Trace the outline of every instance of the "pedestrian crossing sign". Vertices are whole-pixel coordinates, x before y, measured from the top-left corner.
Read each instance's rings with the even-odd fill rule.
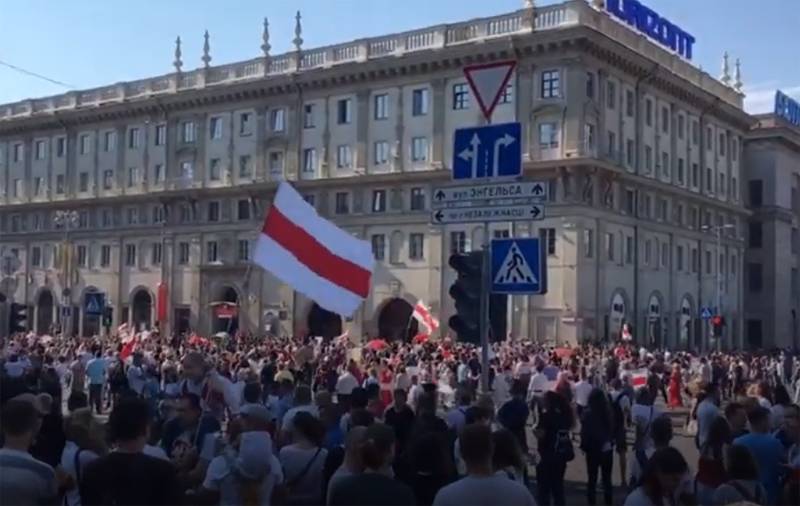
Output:
[[[546,293],[546,265],[541,250],[540,242],[538,238],[518,239],[494,239],[491,244],[491,292],[497,294],[541,294]]]
[[[103,293],[99,292],[88,292],[85,297],[85,314],[90,315],[97,316],[102,315],[105,304],[105,298]]]

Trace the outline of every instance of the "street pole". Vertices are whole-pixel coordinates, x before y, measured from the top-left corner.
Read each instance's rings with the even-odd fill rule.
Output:
[[[483,243],[482,247],[483,253],[481,275],[480,320],[479,328],[481,341],[481,391],[487,395],[489,392],[489,331],[490,327],[489,316],[489,308],[490,304],[489,293],[491,287],[490,274],[491,269],[490,264],[490,249],[489,226],[489,222],[484,222],[483,227]]]
[[[717,266],[716,295],[717,315],[722,317],[722,264],[720,256],[721,250],[721,240],[722,226],[716,226],[716,254]],[[722,336],[717,336],[717,350],[721,352],[722,344]]]

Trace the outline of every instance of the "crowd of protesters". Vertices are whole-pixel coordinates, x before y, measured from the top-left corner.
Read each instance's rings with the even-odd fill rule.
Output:
[[[152,331],[131,335],[123,331],[115,337],[79,339],[19,334],[2,342],[0,366],[2,448],[0,452],[0,502],[4,504],[244,504],[417,505],[566,504],[565,473],[575,459],[585,459],[587,504],[596,504],[600,484],[603,504],[649,505],[674,504],[800,504],[800,409],[797,405],[795,361],[790,353],[714,353],[699,357],[685,352],[650,351],[627,344],[558,348],[522,341],[495,343],[490,351],[489,392],[480,392],[480,349],[448,339],[395,343],[373,340],[356,346],[345,336],[331,340],[238,335],[216,340],[190,336],[165,338]],[[676,414],[683,417],[679,429],[693,437],[700,457],[692,462],[672,445]]]

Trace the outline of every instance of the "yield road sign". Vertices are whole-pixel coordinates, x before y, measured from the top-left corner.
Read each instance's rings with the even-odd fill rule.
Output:
[[[88,292],[85,297],[85,304],[84,306],[85,314],[98,316],[103,313],[103,309],[105,305],[105,295],[101,292]]]
[[[481,222],[514,221],[535,220],[540,220],[544,219],[544,206],[540,204],[518,204],[516,205],[486,206],[467,207],[438,209],[433,211],[431,217],[431,223],[438,224]]]
[[[476,127],[462,128],[455,131],[453,149],[453,179],[460,180],[501,177],[516,177],[521,175],[521,126],[519,122],[509,123]]]
[[[528,238],[526,239],[494,239],[491,243],[491,292],[503,294],[540,294],[546,292],[545,255],[542,254],[539,238]]]
[[[517,62],[513,60],[507,60],[485,64],[471,65],[463,68],[464,74],[483,114],[487,121],[491,120],[492,113],[498,102],[510,79]]]
[[[445,204],[466,202],[478,200],[501,199],[526,199],[538,201],[548,201],[548,184],[539,181],[531,182],[489,183],[471,186],[465,186],[443,187],[435,189],[433,193],[432,206],[435,208],[444,206]]]

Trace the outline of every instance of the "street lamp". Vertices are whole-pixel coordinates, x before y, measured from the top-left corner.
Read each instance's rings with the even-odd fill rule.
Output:
[[[69,237],[69,232],[71,228],[76,228],[79,223],[79,213],[74,210],[56,210],[53,216],[53,223],[58,228],[63,228],[64,234],[62,261],[63,265],[61,266],[63,279],[62,282],[62,303],[70,308],[68,314],[65,318],[65,323],[62,327],[62,331],[65,335],[69,335],[72,327],[72,311],[70,286],[71,282],[71,266],[72,260],[68,250],[69,245],[68,241]]]
[[[702,225],[701,230],[708,232],[714,231],[716,235],[716,260],[717,264],[716,275],[716,315],[722,315],[722,295],[723,279],[720,259],[721,243],[721,239],[722,231],[735,228],[735,224],[727,223],[729,224],[713,225]],[[721,338],[717,338],[718,351],[721,349]]]

